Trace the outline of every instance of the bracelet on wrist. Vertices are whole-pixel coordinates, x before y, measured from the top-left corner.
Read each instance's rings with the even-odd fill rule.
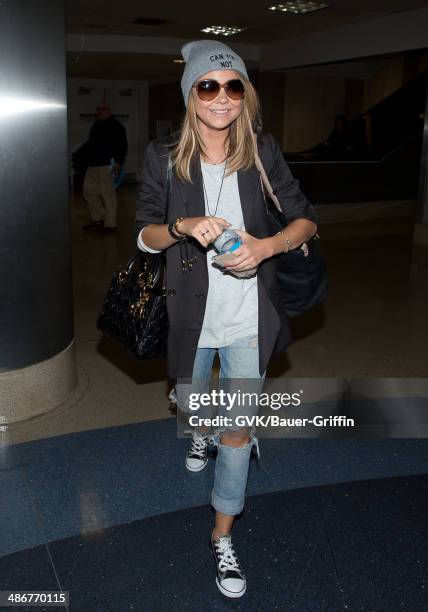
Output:
[[[173,222],[169,223],[167,227],[170,235],[173,239],[178,241],[182,241],[186,239],[186,235],[179,232],[176,227],[178,223],[182,221],[184,219],[182,218],[178,218]]]
[[[290,250],[292,241],[288,238],[287,237],[283,230],[280,231],[276,233],[281,235],[285,238],[285,242],[286,248],[285,253],[287,254],[289,251]]]
[[[184,219],[182,216],[181,218],[177,218],[173,225],[173,229],[176,234],[182,237],[186,237],[186,235],[179,231],[177,227],[179,223],[183,221]]]

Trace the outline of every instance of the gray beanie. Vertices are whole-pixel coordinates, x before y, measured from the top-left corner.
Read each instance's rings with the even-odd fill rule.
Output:
[[[181,50],[182,55],[186,63],[181,82],[181,86],[185,104],[187,108],[190,91],[193,85],[198,78],[207,73],[216,70],[234,70],[240,73],[248,79],[247,71],[244,63],[242,59],[226,45],[216,40],[199,40],[185,44]]]

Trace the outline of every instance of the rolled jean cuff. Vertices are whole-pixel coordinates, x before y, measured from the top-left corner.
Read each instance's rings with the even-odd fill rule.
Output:
[[[226,515],[235,516],[241,513],[244,507],[245,499],[238,503],[233,500],[226,500],[217,496],[213,491],[211,498],[211,504],[214,509],[219,512]]]
[[[255,444],[258,450],[258,440],[252,435],[250,441],[241,447],[234,447],[219,443],[219,435],[217,434],[211,437],[212,443],[218,446],[218,452],[215,469],[214,486],[211,498],[211,503],[215,510],[227,515],[236,515],[241,513],[244,507],[249,465],[252,448]]]

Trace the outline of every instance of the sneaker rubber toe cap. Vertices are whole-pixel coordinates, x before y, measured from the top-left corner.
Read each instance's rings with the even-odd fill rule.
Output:
[[[246,583],[243,579],[237,578],[227,578],[222,580],[219,586],[220,590],[226,595],[233,596],[239,596],[243,595],[246,589]]]
[[[204,460],[202,459],[190,457],[186,457],[186,459],[185,464],[187,469],[191,471],[199,471],[203,469],[207,463],[207,459]]]

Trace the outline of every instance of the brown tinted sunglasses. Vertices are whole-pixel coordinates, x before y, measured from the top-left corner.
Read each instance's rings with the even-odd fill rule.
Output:
[[[199,82],[192,86],[195,87],[199,98],[204,101],[211,101],[215,99],[223,88],[227,96],[228,97],[233,100],[237,100],[242,99],[245,95],[245,90],[242,81],[238,79],[232,79],[223,84],[213,79],[199,80]]]

